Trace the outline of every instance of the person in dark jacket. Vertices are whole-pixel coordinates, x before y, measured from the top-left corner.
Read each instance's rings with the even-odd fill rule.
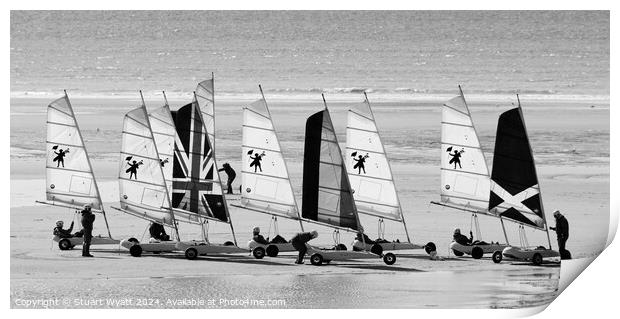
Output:
[[[231,167],[229,163],[224,163],[222,168],[217,171],[224,171],[227,175],[227,186],[228,190],[227,193],[229,194],[233,194],[232,184],[235,178],[236,178],[236,174],[235,170]]]
[[[71,233],[72,231],[74,226],[74,222],[72,221],[70,226],[67,230],[63,229],[64,223],[63,221],[59,220],[57,221],[56,222],[56,226],[53,230],[53,235],[54,235],[60,238],[71,238],[75,236]]]
[[[291,240],[292,245],[299,253],[297,260],[294,262],[297,264],[303,264],[304,257],[307,251],[306,243],[313,239],[318,238],[318,232],[314,230],[310,232],[304,232],[296,234]]]
[[[82,217],[81,222],[83,229],[83,238],[82,257],[94,257],[91,255],[89,250],[90,248],[92,237],[93,225],[95,220],[95,216],[91,210],[91,205],[86,204],[81,212]]]
[[[454,231],[453,237],[453,241],[465,246],[468,246],[472,244],[473,240],[473,234],[470,230],[470,236],[469,238],[464,235],[462,235],[460,229],[456,228]]]
[[[256,243],[265,245],[269,244],[269,240],[268,242],[260,233],[260,228],[258,227],[254,227],[253,230],[253,241],[257,242]]]
[[[359,233],[358,231],[355,239],[361,242],[363,242],[367,245],[372,245],[376,243],[376,241],[371,240],[367,235],[360,231]]]
[[[169,241],[171,237],[167,234],[166,234],[164,226],[160,223],[152,222],[150,226],[149,227],[149,233],[151,237],[152,238],[156,240],[163,241]]]
[[[568,252],[565,247],[567,241],[569,237],[569,224],[566,218],[561,214],[559,210],[555,210],[553,214],[556,223],[556,227],[550,227],[550,229],[556,232],[559,249],[560,255],[562,259],[568,259]]]

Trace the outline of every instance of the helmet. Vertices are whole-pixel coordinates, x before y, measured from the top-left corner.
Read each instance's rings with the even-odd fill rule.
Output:
[[[58,227],[62,227],[64,224],[65,223],[61,220],[57,220],[56,222],[56,226]]]
[[[82,207],[85,209],[90,209],[92,206],[90,204],[86,204]]]
[[[460,228],[456,228],[454,231],[455,234],[460,234],[461,232]]]
[[[260,229],[258,226],[256,227],[253,228],[253,233],[260,233]]]
[[[318,232],[315,230],[314,230],[310,232],[312,236],[313,239],[318,237]]]
[[[558,210],[556,210],[553,212],[553,216],[556,216],[560,215],[560,211]]]

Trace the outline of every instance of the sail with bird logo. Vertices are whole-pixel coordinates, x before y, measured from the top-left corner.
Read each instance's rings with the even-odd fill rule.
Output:
[[[368,99],[366,98],[363,102],[353,106],[349,109],[346,133],[346,152],[347,170],[357,208],[359,213],[397,221],[403,221],[402,212],[391,169]]]
[[[445,103],[442,108],[441,137],[441,204],[454,208],[476,213],[489,214],[487,210],[489,196],[490,178],[487,165],[470,112],[462,91],[459,96],[453,98]]]
[[[245,107],[243,111],[242,152],[243,156],[242,167],[242,182],[243,188],[240,202],[240,206],[247,209],[298,220],[299,212],[280,145],[266,101],[262,98]]]
[[[103,214],[109,236],[110,232],[98,187],[84,142],[69,99],[65,91],[64,96],[50,103],[47,109],[47,133],[46,148],[47,152],[46,167],[46,201],[36,201],[40,203],[76,209],[80,209],[87,204],[91,206],[92,211]]]
[[[120,210],[128,214],[176,228],[175,220],[170,207],[170,201],[157,147],[146,109],[145,104],[127,113],[124,119],[122,137],[122,144],[119,167]]]

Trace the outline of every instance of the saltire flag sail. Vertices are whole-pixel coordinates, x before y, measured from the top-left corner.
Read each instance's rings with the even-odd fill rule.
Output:
[[[160,163],[164,176],[168,190],[168,194],[172,194],[172,177],[175,139],[176,131],[169,106],[167,104],[149,113],[149,118],[154,138],[159,156]]]
[[[173,182],[172,207],[189,213],[187,218],[198,218],[203,217],[216,219],[223,222],[229,222],[227,207],[225,203],[219,178],[215,164],[214,154],[206,131],[202,121],[201,112],[197,102],[193,102],[184,106],[177,111],[172,113],[177,133],[174,156],[173,169]]]
[[[454,207],[483,214],[488,214],[488,202],[490,186],[490,178],[486,161],[466,102],[462,94],[444,103],[442,110],[441,135],[441,202]]]
[[[121,210],[129,214],[166,225],[174,227],[174,217],[171,212],[170,201],[161,167],[160,159],[153,136],[145,107],[141,106],[127,113],[124,118],[119,168],[119,185]]]
[[[335,226],[356,230],[360,228],[356,208],[341,151],[330,116],[329,111],[325,109],[310,116],[306,123],[303,172],[302,217],[311,220]]]
[[[349,177],[357,209],[359,213],[372,215],[397,221],[402,221],[401,207],[397,194],[391,170],[375,121],[369,102],[366,98],[365,101],[350,108],[348,112],[348,120],[346,132],[346,149],[345,158]]]
[[[517,107],[501,114],[498,121],[497,132],[491,178],[489,205],[489,211],[504,218],[537,228],[546,229],[546,224],[540,194],[540,190],[533,157],[522,115],[521,109]]]
[[[214,78],[202,81],[197,86],[195,94],[196,94],[196,99],[202,114],[202,118],[208,135],[210,144],[212,149],[215,149],[215,128],[214,93]]]
[[[245,107],[243,113],[242,148],[242,183],[243,187],[240,204],[245,208],[294,219],[299,219],[299,213],[285,162],[281,150],[277,135],[265,99],[260,99]]]
[[[75,116],[67,95],[50,103],[47,109],[47,133],[46,150],[47,154],[46,167],[46,197],[48,201],[81,209],[85,204],[90,204],[93,211],[100,213],[103,209],[97,185],[84,143],[79,130]]]

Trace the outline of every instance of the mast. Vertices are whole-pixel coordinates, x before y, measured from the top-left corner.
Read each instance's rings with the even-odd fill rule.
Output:
[[[165,92],[166,91],[162,91],[165,102],[165,105],[169,105]]]
[[[520,116],[524,127],[525,134],[527,138],[530,151],[532,155],[532,160],[535,161],[533,155],[534,154],[530,143],[529,142],[529,137],[528,132],[524,118],[520,101],[519,94],[516,94]],[[542,217],[545,224],[545,231],[548,239],[549,249],[552,249],[552,247],[548,228],[548,224],[546,219],[546,215],[544,211],[544,205],[541,204],[540,207],[542,213]],[[542,204],[542,191],[540,190],[541,186],[539,181],[538,188],[539,186],[539,193],[540,201]],[[534,161],[534,171],[538,179],[537,168]]]
[[[235,246],[238,246],[235,233],[227,203],[226,197],[224,193],[222,183],[219,174],[216,155],[215,154],[215,150],[214,145],[211,145],[213,152],[214,170],[214,174],[217,174],[218,179],[217,183],[219,184],[222,191],[222,195],[223,203],[233,238]],[[205,129],[207,139],[210,145],[212,143],[209,139],[209,133],[205,124],[200,107],[198,103],[198,99],[194,90],[194,99],[198,108],[198,113],[203,126]],[[213,93],[213,105],[215,110],[215,99]],[[213,74],[212,72],[212,81],[214,81]],[[215,121],[214,123],[214,134],[215,132]],[[215,133],[213,140],[215,143]],[[215,116],[212,118],[215,119]]]
[[[407,241],[411,243],[410,237],[404,216],[399,196],[395,183],[393,179],[393,173],[389,159],[388,159],[384,144],[381,142],[382,151],[386,159],[388,168],[392,177],[392,182],[396,191],[396,198],[398,203],[401,220],[406,233]],[[379,135],[379,130],[377,126],[376,121],[374,121],[375,117],[369,102],[366,91],[363,92],[366,103],[369,105],[369,110],[372,116],[374,124],[377,129],[377,135]]]
[[[166,197],[168,203],[168,207],[167,207],[170,211],[172,218],[172,222],[174,226],[175,233],[178,241],[180,241],[180,239],[177,222],[173,211],[169,192],[168,187],[166,184],[165,176],[162,168],[159,164],[159,169],[161,173],[162,178],[164,182]],[[151,137],[156,152],[158,155],[157,144],[154,137],[150,122],[143,95],[141,90],[139,90],[140,95],[142,103],[142,108],[144,112],[147,124],[148,124]]]
[[[103,203],[95,176],[87,149],[84,144],[84,150],[89,167],[90,167],[93,178],[94,183],[101,206],[101,211],[104,218],[105,223],[109,237],[112,238],[110,230]],[[73,111],[73,108],[68,97],[66,90],[63,90],[65,94],[66,99],[73,116],[77,131],[82,142],[84,141],[82,135],[77,119],[75,119],[75,115]]]
[[[290,177],[286,163],[285,161],[284,163],[284,167],[286,174],[288,178],[290,190],[293,195],[293,200],[297,209],[297,213],[298,219],[300,226],[302,232],[304,232],[304,229],[300,212],[298,204],[290,181]],[[271,114],[268,106],[263,91],[262,87],[259,83],[259,89],[263,100],[266,106],[267,112],[269,116],[269,117],[271,121]],[[282,148],[280,142],[278,137],[277,139],[277,131],[274,126],[272,120],[272,124],[274,131],[274,135],[276,135],[276,139],[278,146],[278,147],[282,152]]]

